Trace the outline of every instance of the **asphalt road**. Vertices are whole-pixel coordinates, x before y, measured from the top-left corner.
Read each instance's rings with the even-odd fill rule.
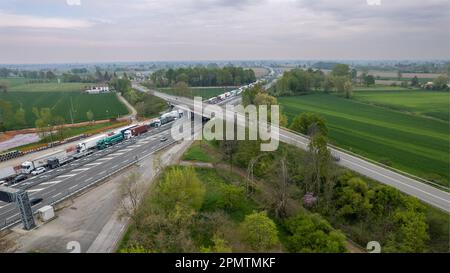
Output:
[[[345,152],[330,147],[331,152],[340,158],[338,164],[365,176],[382,183],[393,187],[409,195],[417,198],[430,205],[434,206],[447,212],[450,212],[450,195],[449,193],[409,177],[401,174]],[[309,141],[307,137],[289,131],[279,127],[279,141],[290,144],[303,149],[307,149]],[[193,100],[187,98],[168,95],[154,90],[150,90],[138,84],[133,84],[133,88],[143,92],[149,92],[170,102],[175,105],[184,105],[192,109],[193,107]],[[221,102],[222,105],[226,103],[235,103],[240,99],[237,97],[233,97]],[[225,117],[230,120],[234,119],[234,115]],[[271,137],[277,137],[275,135]]]
[[[43,198],[43,201],[33,207],[33,212],[46,205],[54,203],[70,195],[80,191],[88,187],[97,181],[109,176],[114,172],[153,153],[158,150],[170,145],[175,142],[170,135],[170,131],[171,123],[159,129],[154,129],[147,133],[90,155],[82,159],[78,159],[71,164],[56,169],[51,172],[47,172],[33,179],[26,180],[20,187],[27,190],[30,199],[35,198]],[[20,218],[19,211],[15,203],[8,204],[0,201],[0,229],[7,224],[17,222]],[[161,136],[165,136],[169,139],[161,143]]]

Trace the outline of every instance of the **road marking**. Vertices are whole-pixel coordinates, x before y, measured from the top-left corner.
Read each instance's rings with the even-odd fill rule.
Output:
[[[101,172],[100,171],[99,175],[104,175],[102,174],[106,173],[106,170]]]
[[[102,161],[109,160],[113,159],[115,157],[106,157],[104,158],[98,159],[98,161]]]
[[[91,163],[84,165],[87,166],[96,166],[102,164],[101,162],[97,162],[95,163]]]
[[[76,169],[72,170],[72,172],[76,172],[89,170],[91,168],[78,168],[80,169]]]
[[[112,156],[119,156],[124,154],[126,152],[118,152],[120,153],[114,153],[110,155]]]
[[[41,188],[39,189],[27,190],[28,193],[32,193],[41,191],[45,189],[46,188]]]
[[[75,185],[69,188],[69,190],[70,190],[78,186],[78,184]]]
[[[126,149],[120,150],[123,152],[128,152],[134,149],[130,149],[128,148]]]
[[[72,177],[78,174],[69,174],[67,175],[58,176],[58,178],[67,178]]]
[[[129,146],[131,148],[137,148],[143,145],[140,144],[137,144]]]
[[[52,181],[41,183],[41,185],[48,185],[57,184],[63,181],[59,180],[57,181]]]
[[[92,180],[94,178],[92,177],[89,178],[84,181],[88,182]]]
[[[13,218],[19,215],[18,213],[16,214],[14,214],[14,215],[7,218],[7,220],[11,218]]]
[[[115,165],[111,167],[111,169],[115,169],[118,165]]]
[[[57,194],[52,196],[51,198],[55,198],[57,196],[61,195],[63,193],[59,193]]]

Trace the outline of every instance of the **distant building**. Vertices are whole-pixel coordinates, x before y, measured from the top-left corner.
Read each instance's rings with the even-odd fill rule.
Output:
[[[86,93],[91,94],[95,94],[108,93],[112,92],[109,87],[110,86],[91,86],[89,89],[85,90]]]

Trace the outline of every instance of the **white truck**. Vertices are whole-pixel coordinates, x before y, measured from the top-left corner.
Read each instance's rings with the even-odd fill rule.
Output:
[[[1,169],[0,170],[0,181],[5,180],[6,180],[11,177],[17,174],[14,168],[12,167],[6,167]]]
[[[21,173],[25,174],[29,174],[34,170],[39,167],[47,167],[48,161],[48,159],[62,152],[66,153],[65,152],[65,151],[58,150],[58,151],[46,154],[31,161],[26,161],[21,164]]]
[[[76,145],[76,149],[78,153],[82,153],[87,151],[96,147],[98,141],[108,136],[106,135],[108,134],[100,134],[102,135],[95,136],[87,139],[82,142],[81,142]]]
[[[181,117],[181,115],[179,111],[177,110],[175,110],[168,113],[164,113],[166,114],[161,115],[161,119],[165,119],[169,117],[171,117],[175,119],[177,119]]]

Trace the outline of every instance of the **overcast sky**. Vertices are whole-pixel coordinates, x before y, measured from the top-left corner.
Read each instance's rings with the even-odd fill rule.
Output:
[[[76,62],[189,60],[284,59],[449,59],[449,0],[256,0],[38,0],[0,0],[0,63],[51,63]]]

